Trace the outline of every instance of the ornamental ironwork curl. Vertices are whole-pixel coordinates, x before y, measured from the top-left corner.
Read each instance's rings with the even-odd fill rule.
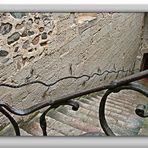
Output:
[[[101,126],[103,130],[107,136],[115,136],[115,134],[111,129],[108,124],[105,117],[105,106],[107,99],[108,96],[112,93],[116,93],[120,92],[120,91],[125,89],[132,90],[136,91],[142,94],[148,98],[148,93],[147,89],[142,86],[143,85],[138,84],[131,82],[133,83],[130,83],[126,85],[121,86],[113,88],[114,89],[108,89],[105,93],[101,100],[99,110],[99,118]],[[142,104],[138,104],[135,110],[135,112],[138,116],[143,117],[148,117],[148,112],[146,112],[147,110],[147,105]]]
[[[123,89],[131,89],[139,92],[148,97],[148,90],[136,84],[133,84],[132,82],[148,77],[148,70],[146,70],[133,75],[127,76],[119,80],[112,81],[111,83],[103,85],[100,86],[95,88],[76,92],[76,93],[66,95],[55,98],[48,100],[46,100],[42,102],[25,109],[18,109],[14,107],[13,107],[6,103],[2,101],[0,101],[0,112],[6,116],[10,121],[13,126],[14,130],[15,130],[16,136],[20,136],[20,132],[18,124],[15,120],[11,115],[10,113],[20,116],[25,116],[44,108],[47,107],[49,108],[45,110],[40,117],[40,125],[43,132],[43,136],[47,136],[46,126],[46,121],[45,117],[49,110],[56,108],[62,105],[68,105],[72,106],[72,109],[76,111],[78,110],[79,106],[78,102],[74,101],[75,98],[92,93],[104,90],[107,90],[102,99],[100,103],[99,112],[99,119],[102,127],[106,135],[111,136],[115,136],[115,135],[109,127],[106,121],[105,116],[105,103],[108,95],[113,92],[118,92]],[[25,83],[20,85],[16,85],[8,84],[4,83],[0,84],[0,87],[20,88],[21,87],[32,84],[38,83],[48,87],[52,86],[61,81],[70,78],[79,79],[83,77],[87,77],[89,81],[89,79],[96,75],[100,76],[105,75],[105,77],[111,73],[116,73],[118,76],[120,72],[126,73],[132,73],[135,71],[128,70],[124,70],[124,68],[121,70],[117,70],[114,66],[114,70],[109,71],[107,70],[101,73],[94,73],[91,75],[84,75],[76,77],[74,76],[70,76],[62,78],[56,81],[49,84],[45,83],[41,81],[34,81]],[[135,112],[138,116],[143,117],[148,117],[148,113],[146,111],[147,106],[141,104],[136,106]]]

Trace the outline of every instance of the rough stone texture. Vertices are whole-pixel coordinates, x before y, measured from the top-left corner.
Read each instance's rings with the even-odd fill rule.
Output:
[[[0,34],[4,35],[10,32],[12,28],[12,24],[8,23],[2,23],[0,27]]]
[[[20,36],[21,35],[17,32],[14,33],[10,36],[9,36],[7,41],[9,46],[11,44],[13,43],[18,40],[19,40]]]
[[[99,70],[103,71],[113,69],[115,63],[116,69],[120,69],[124,66],[125,69],[133,69],[133,68],[140,45],[144,13],[10,13],[0,13],[0,18],[1,22],[0,27],[0,48],[10,53],[4,57],[0,57],[0,82],[5,82],[13,84],[21,84],[28,81],[37,80],[41,80],[47,83],[51,83],[60,78],[71,75],[78,76],[84,74],[91,74]],[[53,86],[48,90],[44,86],[37,84],[17,89],[13,89],[1,87],[0,90],[0,99],[3,100],[13,106],[20,108],[26,108],[51,97],[56,99],[57,96],[97,86],[101,84],[115,79],[115,75],[112,74],[103,81],[100,80],[104,78],[95,76],[85,83],[86,77],[78,80],[71,79],[63,81]],[[11,97],[4,97],[7,95]],[[22,117],[24,121],[26,119]],[[120,75],[121,77],[125,75]]]
[[[12,12],[14,13],[9,13],[15,18],[20,19],[24,16],[26,16],[26,13],[20,13],[16,12],[18,13],[14,12],[16,13]]]
[[[9,55],[8,54],[8,52],[4,50],[0,50],[0,55],[1,57]]]
[[[148,13],[145,13],[144,18],[144,24],[142,28],[144,28],[142,30],[142,34],[140,48],[138,49],[140,49],[137,56],[137,60],[135,65],[137,66],[135,67],[141,67],[142,65],[143,55],[146,53],[148,53]]]

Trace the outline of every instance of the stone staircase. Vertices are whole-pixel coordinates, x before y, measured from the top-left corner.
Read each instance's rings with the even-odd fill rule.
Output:
[[[59,108],[50,110],[47,115],[46,117],[47,125],[47,132],[48,136],[81,136],[79,135],[88,136],[105,136],[103,131],[100,125],[99,120],[98,114],[100,99],[101,101],[102,94],[95,93],[93,94],[81,97],[77,99],[77,102],[79,102],[80,106],[78,111],[73,111],[71,107],[71,106],[64,105],[66,106],[60,106]],[[145,103],[145,99],[141,99],[142,96],[140,96],[136,92],[130,91],[125,91],[125,90],[116,94],[116,93],[111,94],[108,99],[106,105],[106,117],[109,125],[116,135],[121,136],[134,136],[139,135],[139,130],[143,127],[143,123],[144,119],[140,117],[137,116],[134,111],[137,104],[140,103]],[[20,124],[21,131],[21,135],[24,136],[42,136],[42,131],[40,127],[39,120],[41,113],[38,113],[35,118],[23,124]],[[11,136],[15,135],[13,129],[9,127],[9,128],[3,130],[0,134],[2,136]],[[140,132],[140,135],[142,135],[142,132]],[[91,134],[86,134],[86,133],[90,133]],[[96,133],[94,134],[91,133]]]

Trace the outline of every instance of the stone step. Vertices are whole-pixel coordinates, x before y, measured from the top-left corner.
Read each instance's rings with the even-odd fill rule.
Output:
[[[70,116],[68,116],[57,111],[52,112],[51,110],[48,114],[48,116],[50,116],[52,118],[65,124],[67,124],[71,126],[84,132],[101,132],[101,128],[99,127],[97,127],[93,125],[87,123],[79,120]]]
[[[71,126],[67,124],[62,123],[62,122],[54,120],[57,121],[49,128],[47,128],[47,132],[49,136],[51,134],[49,132],[52,130],[58,131],[58,132],[63,134],[65,136],[78,136],[83,134],[86,133],[82,131]],[[46,120],[48,124],[47,116],[46,119]]]
[[[81,100],[77,100],[78,104],[79,102],[80,107],[85,108],[87,110],[91,111],[98,112],[99,106],[97,107],[98,106],[93,106],[90,104],[85,103],[80,101]]]
[[[47,125],[47,130],[48,136],[77,136],[82,135],[88,133],[96,132],[100,134],[97,135],[102,135],[103,131],[100,125],[99,120],[98,114],[99,108],[99,103],[101,99],[101,97],[97,95],[96,97],[92,96],[87,96],[86,98],[82,97],[80,97],[77,101],[80,105],[80,107],[78,111],[73,111],[71,107],[69,106],[61,106],[55,110],[53,110],[49,111],[46,117]],[[114,132],[118,135],[123,136],[128,136],[126,135],[132,136],[137,135],[142,125],[142,120],[137,117],[134,112],[134,107],[132,103],[133,99],[129,100],[127,98],[120,100],[121,96],[123,98],[128,95],[123,96],[122,94],[118,95],[120,96],[119,99],[117,94],[113,95],[110,95],[106,104],[106,117],[108,124]],[[37,136],[38,135],[42,136],[42,131],[40,127],[39,122],[35,121],[30,124],[30,128],[27,126],[30,132],[30,134]]]
[[[15,132],[12,125],[9,125],[7,126],[3,129],[0,131],[0,136],[16,136]],[[24,130],[21,128],[20,129],[20,135],[23,136],[32,136],[32,135],[28,133]]]
[[[79,103],[81,109],[82,108],[83,108],[90,111],[91,113],[92,111],[92,114],[99,114],[99,106],[88,104],[80,101],[80,100],[76,101]],[[109,107],[106,107],[106,108],[105,112],[106,110],[106,115],[109,115],[111,110],[110,109]],[[93,113],[94,111],[96,113]],[[107,106],[108,106],[108,105],[107,104]]]
[[[109,97],[106,103],[106,107],[105,105],[106,109],[107,110],[108,110],[109,112],[110,108],[118,109],[116,110],[121,110],[127,113],[126,114],[126,115],[130,112],[134,112],[134,111],[136,104],[135,106],[133,105],[129,106],[128,104],[122,103],[118,101],[115,100],[118,100],[113,97]],[[98,98],[99,97],[101,100],[100,96],[97,96],[95,97]],[[91,99],[96,100],[95,98],[91,98]],[[97,103],[98,104],[99,104],[98,101],[97,99]],[[95,100],[94,103],[95,105]],[[91,104],[93,105],[92,102]]]
[[[87,95],[89,99],[90,97],[93,98],[91,97],[96,98],[96,96],[100,96],[102,99],[102,97],[106,91],[101,91],[97,92]]]
[[[130,97],[132,98],[130,99],[134,101],[135,99],[135,97],[138,93],[136,91],[128,90],[123,90],[119,92],[121,93],[119,94],[126,96],[127,98]]]
[[[51,110],[47,113],[46,119],[47,125],[47,135],[50,136],[74,136],[87,135],[87,133],[94,133],[92,132],[98,133],[95,135],[104,135],[104,133],[100,125],[99,118],[99,106],[100,101],[102,98],[100,94],[94,93],[94,95],[87,95],[76,99],[79,104],[80,104],[78,111],[73,111],[71,106],[60,106],[59,108]],[[135,98],[133,93],[131,96],[127,94],[124,94],[124,90],[122,93],[112,93],[107,100],[105,114],[106,112],[106,118],[109,126],[110,126],[114,133],[121,136],[134,136],[140,134],[141,128],[143,123],[143,119],[142,119],[135,114],[134,110],[135,105],[134,102],[135,102],[137,98]],[[22,136],[42,136],[42,130],[40,126],[39,119],[41,115],[41,113],[40,112],[37,116],[30,121],[25,123],[20,126]],[[11,135],[15,135],[13,128],[8,127],[1,131],[0,135],[7,135],[5,136]]]
[[[43,133],[41,128],[40,125],[39,119],[41,114],[39,113],[40,114],[36,115],[37,116],[30,121],[22,124],[21,127],[21,128],[29,133],[34,136],[43,136]],[[64,136],[63,134],[56,131],[52,129],[51,131],[49,130],[48,129],[49,128],[54,124],[55,120],[54,121],[51,117],[50,121],[49,119],[47,124],[48,126],[47,125],[48,135],[49,136],[56,136],[54,135],[60,136]]]
[[[127,129],[127,128],[116,125],[112,124],[112,126],[110,123],[110,127],[113,132],[117,134],[115,135],[122,136],[133,136],[137,135],[137,132],[133,131],[135,130]]]
[[[119,94],[113,94],[115,95],[112,94],[108,96],[107,102],[109,102],[117,106],[120,105],[118,106],[123,106],[130,109],[134,108],[132,107],[135,106],[135,105],[132,100],[131,101],[128,96],[128,99],[122,96],[124,95],[119,96],[121,95]],[[100,96],[97,96],[95,97],[101,99]]]
[[[133,105],[133,101],[130,95],[130,98],[129,95],[127,100],[127,96],[126,96],[119,94],[118,95],[116,94],[113,95],[112,93],[109,97],[114,101],[116,101],[120,103],[124,103],[123,104],[132,106]]]
[[[78,110],[79,111],[74,111],[71,109],[67,107],[60,107],[62,108],[58,108],[57,111],[65,115],[70,116],[83,122],[85,122],[89,124],[91,124],[95,126],[99,126],[97,127],[101,126],[99,124],[99,119],[96,115],[96,117],[91,116],[91,118],[89,118],[88,114],[82,113]],[[81,107],[80,109],[82,109]]]
[[[93,96],[86,98],[96,103],[100,103],[100,102],[102,98],[102,96],[101,96],[95,95],[97,96]]]
[[[98,108],[99,106],[99,101],[96,103],[93,99],[92,101],[91,97],[87,96],[86,98],[83,96],[79,98],[75,101],[79,101],[77,102],[86,104],[91,105],[92,105]]]
[[[128,113],[131,112],[131,109],[129,109],[123,106],[116,105],[114,104],[115,100],[110,100],[110,102],[107,102],[106,105],[106,110],[109,111],[114,111],[118,113],[122,113],[120,112],[124,111]],[[81,102],[95,106],[96,106],[96,109],[99,108],[99,104],[98,106],[95,102],[89,100],[85,101],[87,100],[84,98],[80,99]]]
[[[119,127],[121,126],[123,127],[126,132],[125,132],[124,131],[124,135],[126,135],[125,133],[129,133],[127,132],[129,131],[131,131],[132,134],[130,135],[134,135],[137,134],[139,129],[141,125],[141,123],[139,126],[135,126],[131,127],[129,122],[128,124],[126,118],[127,117],[131,116],[132,113],[134,118],[135,118],[135,121],[136,119],[135,124],[140,124],[136,121],[138,121],[137,115],[136,117],[134,110],[134,105],[133,107],[132,103],[128,102],[130,103],[119,102],[120,103],[124,103],[122,107],[121,105],[120,107],[118,103],[117,104],[116,106],[114,103],[116,101],[116,97],[115,99],[113,96],[111,97],[112,101],[107,104],[106,103],[106,108],[112,110],[113,114],[109,114],[112,115],[113,115],[113,116],[116,120],[118,117],[117,123],[114,122],[115,126]],[[82,102],[93,105],[94,104],[96,103],[93,102],[92,104],[92,100],[93,101],[98,102],[98,99],[90,97],[92,98],[88,100],[90,101],[84,101],[86,100],[82,101]],[[130,104],[132,106],[130,106],[131,108],[130,109],[125,107],[123,107],[125,105],[127,105],[129,107]],[[110,122],[108,120],[108,122],[110,126]],[[109,107],[111,104],[112,108]],[[105,118],[108,119],[108,116]],[[101,98],[100,95],[99,98]],[[123,113],[122,114],[122,115],[119,114]],[[127,119],[130,120],[130,119],[131,118]],[[132,124],[134,123],[132,122],[131,122]],[[123,133],[122,130],[121,133]],[[117,100],[118,99],[119,99],[118,97]],[[95,113],[94,111],[93,113]],[[119,129],[121,128],[117,128]],[[117,130],[119,131],[121,130]],[[120,132],[116,132],[118,133]]]
[[[89,99],[81,97],[79,100],[80,102],[91,105],[96,106],[98,109],[99,105],[100,102],[98,100],[98,103],[95,102]]]
[[[66,106],[62,107],[60,107],[56,110],[68,116],[71,116],[75,118],[79,118],[79,120],[83,120],[81,121],[86,122],[92,124],[96,126],[100,126],[99,118],[99,114],[96,110],[96,112],[88,110],[84,108],[80,107],[78,111],[74,111],[70,108],[72,107]],[[108,120],[109,124],[111,121],[111,123],[115,123],[116,120],[111,117],[109,117]],[[106,115],[110,114],[109,113],[108,111]]]
[[[143,126],[140,128],[138,135],[143,136],[148,136],[148,118],[144,118]]]
[[[110,107],[114,108],[124,111],[128,113],[130,112],[130,113],[134,111],[135,107],[136,106],[130,106],[130,107],[126,105],[122,104],[119,104],[119,103],[112,100],[108,100],[106,103],[106,106],[112,106]]]
[[[73,127],[58,121],[54,119],[49,117],[50,116],[46,116],[47,130],[47,135],[50,136],[77,136],[82,134],[86,132],[84,132],[82,131]],[[42,130],[39,123],[39,119],[41,115],[42,114],[38,114],[37,117],[27,124],[28,125],[23,126],[23,129],[27,131],[34,136],[41,136],[43,135]]]
[[[109,115],[114,118],[116,117],[117,119],[119,117],[118,121],[119,120],[121,119],[122,121],[125,120],[124,116],[128,114],[128,113],[132,111],[126,109],[126,108],[121,107],[121,109],[118,105],[117,107],[109,105],[114,103],[112,102],[108,102],[110,103],[106,104],[106,108],[105,112],[106,110],[106,115]],[[97,113],[97,115],[99,111],[99,107],[95,106],[96,105],[93,106],[89,104],[87,104],[83,102],[83,103],[80,101],[78,101],[81,107],[82,107],[86,109]],[[121,115],[123,118],[120,117],[120,114],[124,111],[125,114]],[[119,116],[115,115],[118,114],[119,114]]]
[[[109,124],[112,123],[116,124],[117,121],[126,122],[127,118],[130,114],[130,112],[126,112],[124,108],[122,109],[124,110],[114,108],[106,105],[106,118]],[[90,110],[89,116],[92,118],[93,117],[98,119],[94,121],[100,120],[99,119],[98,114],[98,111],[93,111],[95,110],[91,111]],[[92,107],[90,105],[89,108],[87,104],[87,107],[83,104],[84,107],[88,109]]]
[[[123,107],[130,112],[134,109],[134,106],[132,106],[118,102],[110,99],[108,99],[107,102],[108,103],[114,104],[115,106],[116,108],[116,106],[121,107],[119,106]]]

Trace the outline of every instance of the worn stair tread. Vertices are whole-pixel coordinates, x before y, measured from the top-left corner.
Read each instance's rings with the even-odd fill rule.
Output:
[[[112,93],[107,97],[112,97],[118,100],[114,100],[118,102],[119,101],[125,101],[125,103],[128,102],[126,103],[130,102],[128,103],[134,103],[132,102],[136,100],[135,95],[133,95],[128,92],[126,93],[128,94],[126,94],[121,91],[118,93]],[[94,101],[98,102],[98,100],[101,100],[103,95],[102,96],[98,95],[94,96],[96,97],[92,97],[90,98],[94,100]],[[125,99],[120,99],[123,98]]]
[[[50,129],[49,131],[47,128],[47,136],[51,137],[50,136],[58,137],[65,136],[65,135],[61,133],[56,131],[57,130]]]
[[[78,111],[73,111],[71,107],[69,106],[61,106],[55,110],[53,110],[49,111],[46,118],[47,124],[47,130],[48,136],[77,136],[82,135],[85,133],[93,132],[104,133],[100,125],[98,115],[99,106],[99,102],[101,99],[100,95],[95,98],[94,96],[89,98],[87,95],[87,98],[81,97],[76,101],[80,104],[80,107]],[[106,118],[109,125],[117,135],[124,136],[129,135],[127,136],[132,136],[137,135],[140,129],[142,122],[135,114],[134,111],[134,105],[129,102],[133,100],[128,101],[124,100],[120,100],[112,95],[113,96],[109,96],[109,100],[106,104]],[[134,122],[130,119],[132,115]],[[50,123],[53,122],[53,124]],[[121,93],[120,96],[121,98]]]
[[[113,132],[117,134],[115,135],[122,136],[135,136],[137,134],[134,130],[130,130],[124,127],[118,126],[119,125],[110,124],[110,127]]]
[[[123,95],[124,94],[120,94],[114,93],[116,94],[110,94],[108,97],[107,101],[110,100],[114,101],[112,102],[117,102],[117,104],[121,105],[125,105],[130,106],[134,105],[132,98],[131,96],[129,100],[129,95],[128,98]],[[97,99],[99,97],[100,99],[100,96],[96,96]],[[134,98],[134,100],[135,100],[135,99]]]
[[[108,113],[109,112],[114,114],[114,112],[119,114],[119,118],[120,116],[120,114],[124,111],[126,114],[130,112],[131,114],[131,110],[126,109],[126,106],[125,108],[121,107],[121,109],[119,106],[115,107],[117,106],[111,107],[110,106],[112,105],[109,105],[113,103],[112,102],[108,102],[106,105],[105,112]],[[78,101],[80,105],[80,107],[82,107],[88,110],[93,111],[98,113],[99,107],[93,106],[89,104],[87,104],[83,102],[83,103],[79,101]],[[134,108],[133,110],[133,115],[134,113]],[[123,114],[122,116],[124,116]],[[116,115],[115,117],[117,117]]]
[[[71,110],[71,108],[64,106],[66,107],[59,108],[56,110],[68,116],[70,116],[74,118],[77,118],[82,121],[93,125],[99,127],[100,127],[99,116],[97,112],[90,112],[90,110],[87,114],[81,113],[78,111],[80,110],[76,111],[77,112]],[[110,117],[107,117],[108,122],[111,123],[116,123],[117,121],[113,118],[109,116]],[[82,109],[81,107],[80,109]]]
[[[112,99],[110,100],[112,101],[107,101],[106,104],[106,109],[109,111],[114,111],[114,110],[120,113],[122,111],[126,112],[130,112],[132,107],[133,110],[132,106],[130,109],[125,107],[127,106],[124,104],[125,105],[120,107],[118,103],[116,103],[116,106],[114,102],[117,101]],[[96,105],[96,103],[92,101],[90,101],[86,99],[82,98],[81,100],[80,98],[80,101],[86,104],[88,104],[96,106],[96,108],[99,108],[99,105]]]
[[[34,136],[43,136],[43,134],[42,129],[41,129],[39,120],[41,115],[41,113],[37,114],[35,118],[34,118],[30,121],[22,125],[22,128],[26,131]],[[60,136],[64,136],[63,134],[58,132],[54,130],[51,130],[50,132],[49,128],[55,123],[53,122],[57,122],[53,119],[51,117],[50,120],[48,118],[47,128],[48,132],[47,135],[50,136],[56,136],[54,135]]]
[[[94,101],[92,102],[99,103],[101,101],[102,97],[103,96],[101,96],[95,95],[97,96],[90,97],[89,100]]]
[[[78,111],[73,111],[71,106],[65,105],[55,109],[48,112],[46,117],[47,127],[47,135],[50,136],[76,136],[87,135],[87,133],[94,133],[92,132],[98,133],[95,135],[104,135],[103,129],[101,127],[99,120],[99,107],[103,94],[99,94],[95,93],[92,95],[88,95],[80,97],[76,99],[73,100],[75,100],[79,103],[80,107],[79,107]],[[115,133],[120,136],[134,136],[140,134],[141,134],[142,129],[141,128],[143,124],[143,119],[139,117],[135,114],[135,106],[136,106],[135,102],[137,99],[136,95],[133,94],[135,93],[130,94],[129,91],[122,91],[118,93],[113,93],[110,95],[108,97],[105,108],[106,118],[107,121],[109,126],[114,132]],[[25,126],[20,126],[21,135],[24,136],[42,136],[42,128],[41,130],[39,119],[41,115],[41,113],[40,112],[37,116],[30,121],[25,124]],[[14,136],[15,134],[13,129],[11,125],[11,129],[10,127],[4,128],[5,130],[0,131],[0,135],[9,136]]]
[[[119,106],[125,107],[125,109],[129,110],[129,112],[133,110],[135,106],[131,106],[126,104],[120,103],[116,101],[114,101],[110,99],[108,99],[106,105],[107,103],[110,104],[114,104],[116,106],[114,107]]]
[[[99,100],[98,103],[97,103],[92,100],[87,98],[82,97],[78,100],[81,101],[83,103],[89,104],[97,106],[99,106]]]
[[[131,107],[135,105],[134,104],[131,100],[126,101],[128,100],[124,100],[126,99],[122,96],[117,98],[116,96],[110,96],[109,95],[108,100],[114,101],[112,102],[117,102],[118,104],[122,104],[121,105],[130,107],[131,105]]]
[[[97,117],[91,117],[91,118],[87,115],[89,114],[80,113],[79,110],[76,112],[68,108],[61,108],[57,109],[57,111],[68,116],[70,116],[83,122],[85,122],[91,124],[95,126],[99,126],[99,121]]]
[[[85,133],[85,132],[82,131],[73,127],[58,121],[56,121],[47,131],[48,134],[48,131],[53,130],[58,131],[58,132],[63,134],[65,136],[78,136]],[[48,124],[48,121],[47,122]],[[50,133],[49,134],[50,136]]]
[[[48,116],[46,116],[47,127],[47,131],[54,130],[66,136],[77,136],[81,134],[86,133],[76,128],[74,128],[74,127],[69,125],[56,120]],[[50,125],[48,123],[51,121],[49,120],[55,121],[52,125],[48,126]]]
[[[77,136],[80,134],[86,133],[69,125],[63,123],[52,118],[48,116],[46,116],[47,130],[47,135],[50,136]],[[42,130],[39,123],[39,119],[41,115],[41,113],[39,113],[36,117],[36,119],[34,119],[30,122],[27,125],[23,126],[23,129],[29,132],[34,136],[41,136],[43,135]],[[70,133],[67,132],[69,131]]]
[[[100,107],[93,106],[89,104],[82,102],[78,100],[77,102],[79,103],[80,107],[82,107],[86,109],[91,111],[91,110],[95,112],[98,112],[98,108]]]
[[[120,96],[114,95],[110,95],[109,97],[114,101],[115,101],[125,104],[133,106],[131,105],[133,105],[133,101],[131,100],[130,101],[131,98],[130,96],[130,99],[126,99],[128,97],[126,97],[122,95],[121,96],[119,95]]]
[[[9,125],[7,126],[2,130],[0,132],[0,136],[16,136],[16,134],[12,126],[13,125]],[[23,136],[33,136],[21,128],[20,129],[20,135]]]
[[[135,100],[135,96],[139,93],[138,92],[131,90],[124,90],[120,91],[120,93],[121,94],[128,97],[132,97],[133,100]]]
[[[49,112],[48,115],[49,116],[52,118],[54,118],[56,120],[69,125],[73,127],[81,130],[85,132],[100,132],[100,128],[98,127],[96,127],[90,124],[83,122],[79,120],[63,114],[59,112],[55,111],[56,112]]]
[[[141,136],[148,136],[148,118],[144,118],[144,121],[142,126],[139,131],[138,135]]]
[[[28,126],[29,129],[28,129],[30,133],[34,136],[43,136],[42,130],[41,130],[39,122],[33,122],[29,125]],[[49,129],[47,125],[47,136],[65,136],[65,135],[53,129]]]
[[[21,136],[26,136],[24,137],[29,136],[33,136],[24,130],[22,129],[20,129],[20,132]]]
[[[106,107],[107,111],[111,106],[113,110],[114,109],[116,108],[117,111],[121,112],[121,109],[126,111],[129,112],[133,111],[135,107],[135,106],[130,104],[130,106],[125,100],[125,104],[124,102],[116,101],[118,100],[113,97],[109,97],[106,103]],[[87,104],[91,105],[96,106],[96,110],[99,106],[99,102],[96,103],[95,101],[93,102],[94,101],[90,101],[90,99],[81,98],[80,101],[86,104]]]
[[[138,122],[138,120],[131,117],[132,118],[128,118],[130,119],[126,121],[128,122],[124,122],[118,121],[117,124],[111,124],[113,123],[109,124],[109,125],[113,131],[117,133],[121,136],[133,136],[138,135],[140,129],[143,123],[140,119]],[[132,120],[136,120],[136,122],[134,121]]]

